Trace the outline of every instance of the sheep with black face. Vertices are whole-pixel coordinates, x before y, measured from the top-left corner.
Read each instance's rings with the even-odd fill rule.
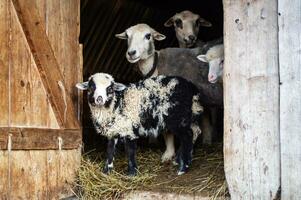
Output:
[[[94,124],[98,133],[108,138],[107,159],[104,171],[109,172],[113,167],[113,159],[116,142],[118,138],[124,138],[128,157],[128,169],[129,175],[136,175],[137,166],[135,157],[136,147],[136,141],[139,137],[152,135],[156,136],[166,130],[170,131],[181,141],[177,159],[179,166],[178,174],[180,175],[186,172],[192,159],[191,154],[193,145],[193,141],[201,132],[198,122],[199,122],[203,108],[200,103],[202,96],[191,82],[179,77],[158,76],[158,77],[146,79],[137,83],[131,84],[128,86],[115,82],[111,75],[103,73],[96,73],[90,77],[88,81],[75,85],[82,90],[88,90],[88,100]]]

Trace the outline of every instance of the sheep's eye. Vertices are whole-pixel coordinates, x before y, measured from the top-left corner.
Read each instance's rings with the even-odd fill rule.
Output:
[[[183,28],[182,20],[180,19],[176,19],[175,22],[176,27],[181,28]]]
[[[129,38],[127,33],[125,33],[125,37],[128,39]]]
[[[196,20],[195,25],[197,28],[200,24],[199,18],[198,20]]]
[[[151,36],[150,32],[149,34],[148,32],[145,36],[146,39],[149,40],[150,40]]]
[[[113,92],[113,88],[112,87],[108,87],[107,90],[107,91],[108,94],[112,94]]]
[[[93,81],[89,81],[88,86],[88,92],[94,92],[96,88],[96,86],[94,82]]]

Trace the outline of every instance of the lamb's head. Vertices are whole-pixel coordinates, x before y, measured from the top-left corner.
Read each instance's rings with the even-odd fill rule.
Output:
[[[76,84],[76,87],[81,90],[88,90],[88,101],[90,105],[100,107],[105,105],[112,101],[116,91],[120,91],[125,90],[126,86],[120,83],[116,83],[111,75],[104,73],[97,73],[91,76],[90,76],[87,82],[79,83]]]
[[[204,62],[209,63],[209,70],[208,77],[208,81],[212,83],[216,83],[218,80],[222,80],[223,73],[224,57],[224,47],[221,43],[220,45],[217,45],[210,48],[205,55],[198,55],[197,57],[200,61]]]
[[[183,11],[179,13],[177,13],[165,22],[164,26],[169,27],[174,26],[174,27],[179,44],[181,48],[188,48],[193,47],[196,43],[198,36],[200,26],[209,27],[213,26],[212,25],[209,21],[207,21],[199,16],[198,14],[194,14],[193,12],[189,11]]]
[[[122,33],[114,35],[118,38],[122,39],[126,39],[128,42],[128,48],[126,53],[126,57],[129,62],[131,63],[135,63],[139,61],[140,59],[144,60],[153,55],[155,51],[154,43],[154,39],[160,41],[166,38],[165,37],[165,36],[156,31],[152,28],[146,24],[138,24],[136,25],[131,27],[127,29]]]

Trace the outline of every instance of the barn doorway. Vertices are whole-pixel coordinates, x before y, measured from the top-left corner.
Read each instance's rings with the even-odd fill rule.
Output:
[[[197,14],[214,24],[209,28],[200,28],[198,37],[204,41],[209,41],[223,36],[223,9],[222,0],[200,1],[189,0],[185,1],[178,0],[174,1],[169,0],[164,2],[157,0],[81,0],[81,20],[80,41],[83,45],[83,77],[86,81],[89,76],[97,72],[105,72],[113,75],[116,80],[123,83],[129,83],[137,81],[142,78],[136,69],[126,60],[125,55],[127,47],[126,42],[116,38],[115,34],[123,32],[127,28],[138,23],[146,23],[159,32],[165,35],[166,39],[155,44],[157,50],[163,49],[169,47],[177,47],[178,43],[173,28],[164,27],[164,22],[176,13],[185,10],[189,10]],[[184,177],[175,177],[176,167],[169,164],[164,165],[160,163],[160,156],[162,155],[164,148],[163,138],[159,138],[159,144],[149,145],[147,141],[142,141],[139,148],[139,152],[142,157],[137,159],[138,165],[142,168],[141,180],[137,179],[137,184],[129,184],[127,178],[121,177],[118,183],[111,185],[110,192],[101,192],[95,193],[96,190],[106,190],[107,185],[98,183],[93,177],[96,173],[104,183],[111,181],[101,175],[101,161],[103,158],[105,150],[106,140],[95,133],[94,128],[90,119],[89,108],[85,97],[84,96],[83,115],[84,149],[86,153],[85,164],[81,170],[82,176],[82,183],[80,185],[90,197],[101,198],[121,195],[123,190],[118,185],[123,184],[127,184],[126,192],[133,189],[166,192],[184,193],[188,195],[197,195],[207,197],[227,196],[227,192],[223,168],[223,154],[222,149],[223,131],[222,127],[223,121],[222,117],[219,118],[220,122],[217,130],[219,132],[212,145],[204,145],[200,142],[195,145],[195,153],[192,168]],[[117,163],[120,159],[126,158],[121,149],[115,163],[120,166],[121,171],[126,169],[124,160]],[[84,177],[92,179],[92,184],[85,188]],[[154,187],[146,187],[146,185],[154,185]],[[145,179],[145,184],[140,184],[144,181],[142,179]],[[149,163],[156,163],[150,166]]]

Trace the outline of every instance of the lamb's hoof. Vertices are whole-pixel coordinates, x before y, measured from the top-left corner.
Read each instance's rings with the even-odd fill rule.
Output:
[[[137,169],[135,168],[131,169],[129,169],[127,175],[132,177],[137,175]]]
[[[178,166],[179,164],[176,159],[172,161],[172,163],[174,166]]]
[[[181,167],[177,174],[177,175],[181,175],[185,174],[188,170],[189,166],[187,165],[185,165]]]
[[[103,169],[103,173],[106,174],[110,174],[112,172],[113,168],[109,167],[106,165]]]
[[[162,163],[167,162],[172,160],[175,154],[175,152],[173,152],[165,151],[161,158],[161,161]]]

